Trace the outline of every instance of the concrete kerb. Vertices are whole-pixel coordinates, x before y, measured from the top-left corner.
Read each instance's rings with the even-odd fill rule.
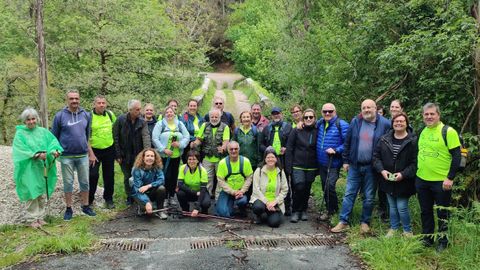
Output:
[[[264,93],[263,92],[267,90],[261,89],[261,88],[253,79],[249,78],[247,78],[246,80],[245,78],[245,83],[254,90],[254,92],[258,97],[262,106],[265,107],[272,107],[274,103],[273,100]]]
[[[200,93],[197,94],[198,90],[193,92],[191,98],[197,100],[198,104],[200,107],[207,92],[208,92],[211,81],[211,79],[207,77],[206,73],[204,76],[204,79],[202,85],[199,89],[200,91],[201,89]],[[193,95],[194,94],[196,95]]]

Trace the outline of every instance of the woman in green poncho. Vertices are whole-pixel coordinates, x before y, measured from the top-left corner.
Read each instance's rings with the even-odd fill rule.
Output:
[[[19,117],[26,124],[16,126],[16,132],[13,143],[14,180],[15,180],[17,193],[21,202],[26,202],[27,212],[26,218],[31,227],[37,228],[45,224],[43,217],[45,210],[45,201],[42,195],[48,192],[48,197],[53,193],[57,180],[57,173],[54,158],[58,157],[63,150],[55,136],[45,128],[36,126],[38,115],[37,111],[32,108],[26,108]],[[44,164],[47,169],[47,183],[44,175]]]

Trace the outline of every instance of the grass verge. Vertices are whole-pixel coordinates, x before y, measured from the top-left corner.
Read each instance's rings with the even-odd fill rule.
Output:
[[[49,223],[40,229],[35,229],[21,225],[4,225],[0,226],[0,268],[2,268],[24,262],[33,262],[41,258],[46,255],[57,254],[71,254],[79,252],[95,251],[98,247],[98,238],[93,231],[94,226],[111,218],[118,212],[126,208],[125,202],[126,196],[124,192],[123,181],[123,175],[117,163],[115,169],[115,189],[114,200],[117,208],[113,211],[101,209],[99,206],[95,208],[97,216],[93,218],[81,214],[76,212],[73,219],[68,222],[63,221],[63,217],[59,216],[54,217],[49,216],[44,219]],[[103,202],[97,202],[98,206]]]
[[[347,233],[347,242],[354,253],[364,260],[371,269],[386,269],[390,270],[401,269],[477,269],[480,264],[480,203],[474,202],[471,209],[452,208],[452,213],[449,222],[449,229],[448,236],[452,245],[441,253],[437,253],[434,248],[424,248],[420,242],[421,225],[420,216],[420,210],[417,197],[413,195],[409,202],[409,206],[413,230],[415,237],[411,238],[402,237],[400,233],[394,237],[390,238],[385,237],[390,224],[382,223],[375,211],[371,221],[372,235],[365,237],[359,233],[359,227],[361,211],[361,199],[358,197],[350,218],[352,227]],[[318,178],[312,188],[317,208],[319,211],[323,195]],[[344,175],[337,181],[337,191],[340,204],[341,204],[346,184]],[[338,215],[334,215],[331,222],[332,226],[338,223]]]

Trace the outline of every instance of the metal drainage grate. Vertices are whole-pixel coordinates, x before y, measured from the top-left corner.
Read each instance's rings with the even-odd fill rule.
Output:
[[[280,239],[255,239],[251,240],[247,240],[246,243],[248,247],[254,246],[267,247],[277,247]]]
[[[103,245],[102,250],[107,250],[128,251],[140,251],[144,250],[148,248],[148,242],[136,240],[137,241],[121,241],[107,242],[103,242],[102,245]]]
[[[195,241],[190,243],[190,249],[205,249],[209,248],[224,245],[223,240],[206,240],[202,241]]]
[[[332,246],[336,244],[336,240],[328,238],[306,237],[299,237],[295,238],[269,238],[246,239],[224,240],[223,239],[213,240],[195,241],[190,243],[190,249],[205,249],[218,246],[223,246],[241,248],[266,247],[270,248],[283,247],[287,248],[298,247],[321,246]]]

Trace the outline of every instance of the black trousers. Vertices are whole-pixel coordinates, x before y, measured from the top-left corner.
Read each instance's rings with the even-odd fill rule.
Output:
[[[293,169],[293,172],[291,176],[292,196],[292,212],[299,212],[306,211],[308,207],[308,201],[310,196],[312,183],[315,181],[316,171],[301,170],[297,169]]]
[[[267,221],[268,226],[275,228],[279,227],[282,221],[282,213],[278,206],[276,207],[277,211],[270,211],[267,209],[265,204],[261,201],[257,199],[253,204],[252,206],[252,210],[254,214],[261,218],[265,213],[267,217],[266,223]]]
[[[378,211],[380,214],[385,216],[388,217],[388,212],[389,208],[386,193],[379,188],[380,181],[384,180],[383,179],[383,178],[380,174],[376,174],[375,180],[376,180],[375,186],[377,191],[378,199]]]
[[[126,162],[125,160],[122,160],[122,162],[120,165],[122,172],[124,176],[124,188],[126,196],[128,201],[132,201],[132,196],[131,187],[129,182],[129,178],[133,175],[131,175],[133,166],[133,163]]]
[[[102,167],[102,176],[104,184],[104,190],[103,197],[105,201],[113,201],[114,185],[114,166],[115,158],[114,145],[104,149],[100,149],[92,148],[93,151],[98,161],[94,166],[90,166],[89,171],[89,204],[93,203],[95,194],[96,192],[99,178],[99,174],[100,164]]]
[[[443,181],[426,181],[416,177],[416,189],[421,211],[422,230],[422,234],[426,234],[425,240],[432,244],[434,239],[433,235],[435,228],[435,224],[433,208],[434,205],[446,207],[450,206],[451,202],[451,190],[447,191],[443,190]],[[442,233],[438,239],[440,243],[448,243],[448,239],[445,232],[448,230],[447,223],[449,216],[448,210],[444,209],[437,209],[438,225],[438,232]]]
[[[201,209],[201,213],[206,214],[208,213],[208,209],[210,208],[211,204],[211,199],[210,194],[206,191],[200,194],[200,198],[199,200],[199,196],[197,196],[196,192],[190,192],[183,190],[179,190],[177,193],[177,198],[181,207],[183,211],[190,211],[189,201],[190,202],[199,202],[199,203],[198,207]]]
[[[177,186],[177,182],[178,178],[179,168],[181,157],[175,158],[170,158],[164,157],[166,158],[162,158],[163,165],[166,169],[165,171],[164,169],[165,179],[165,186],[167,193],[167,197],[173,197],[175,194],[175,190]]]
[[[156,203],[157,209],[163,209],[164,205],[164,201],[166,196],[166,191],[164,186],[161,186],[157,187],[153,187],[146,191],[145,194],[149,197],[151,204]],[[142,206],[144,210],[146,204],[142,201],[137,198],[134,198],[138,205]]]

